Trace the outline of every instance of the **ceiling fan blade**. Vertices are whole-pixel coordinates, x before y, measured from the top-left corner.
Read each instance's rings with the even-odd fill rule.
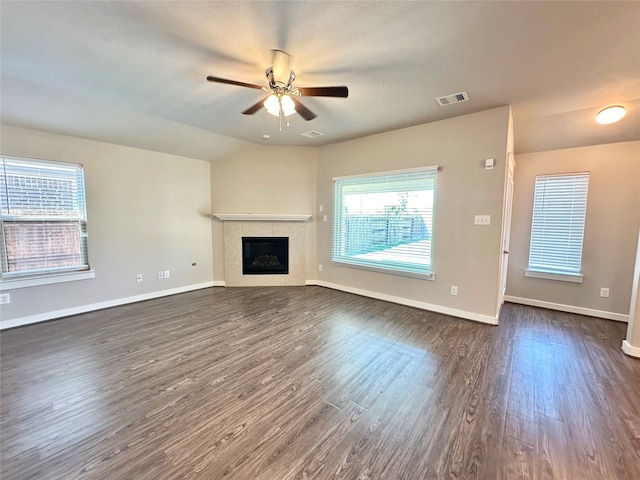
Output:
[[[242,114],[247,115],[252,115],[259,111],[264,105],[264,100],[265,99],[261,100],[244,111],[243,110]]]
[[[344,98],[348,97],[348,88],[345,86],[334,86],[332,87],[309,87],[299,88],[302,96],[311,96],[334,97],[340,97]]]
[[[295,97],[291,96],[290,97],[293,101],[295,104],[296,108],[296,112],[302,116],[306,121],[310,121],[318,116],[306,107],[298,100]]]
[[[262,87],[258,85],[226,79],[212,76],[208,76],[207,79],[208,81],[213,82],[226,84],[244,87],[256,89],[262,89]]]

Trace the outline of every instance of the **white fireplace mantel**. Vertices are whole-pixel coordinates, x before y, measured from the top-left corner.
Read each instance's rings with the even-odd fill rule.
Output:
[[[227,214],[217,213],[212,216],[222,221],[263,221],[286,222],[306,222],[313,216],[310,214],[256,214],[252,213],[238,214]]]

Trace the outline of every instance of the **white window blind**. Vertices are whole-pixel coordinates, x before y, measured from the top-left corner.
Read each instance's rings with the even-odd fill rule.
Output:
[[[332,263],[412,276],[429,278],[432,274],[432,249],[434,217],[434,207],[437,173],[437,166],[424,170],[339,178],[335,180],[335,197]]]
[[[89,269],[87,250],[85,193],[82,165],[16,158],[2,157],[0,161],[0,194],[2,249],[2,279]]]
[[[589,172],[582,173],[555,175],[545,175],[536,177],[528,269],[532,271],[570,275],[580,273],[588,190]]]

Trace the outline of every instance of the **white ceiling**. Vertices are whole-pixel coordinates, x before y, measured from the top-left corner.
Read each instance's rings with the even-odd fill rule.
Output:
[[[545,150],[640,139],[640,2],[446,2],[362,1],[256,2],[64,1],[0,1],[2,95],[0,113],[4,123],[207,159],[237,145],[238,140],[260,144],[317,146],[506,105],[513,106],[516,153]],[[279,132],[277,119],[263,109],[251,117],[240,113],[261,98],[261,91],[207,82],[207,74],[257,84],[266,84],[263,71],[271,64],[271,49],[282,49],[293,55],[291,67],[297,74],[296,86],[348,85],[350,98],[302,98],[303,103],[319,116],[308,123],[297,115]],[[616,125],[598,126],[593,119],[600,107],[617,102],[627,106],[628,116]],[[472,100],[441,108],[434,97],[466,91]],[[311,140],[299,135],[312,129],[325,135]],[[261,138],[263,132],[272,135],[268,141]]]

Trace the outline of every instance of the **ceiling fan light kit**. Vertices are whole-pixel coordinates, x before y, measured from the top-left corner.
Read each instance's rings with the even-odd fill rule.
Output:
[[[295,105],[292,99],[286,94],[279,96],[275,94],[272,94],[265,100],[264,105],[268,113],[275,116],[280,116],[281,114],[287,117],[295,113],[296,114]]]
[[[348,98],[348,88],[344,86],[314,87],[294,88],[293,83],[296,78],[295,73],[288,68],[290,54],[279,50],[273,50],[273,66],[264,71],[269,84],[268,87],[212,76],[207,77],[208,81],[262,90],[270,95],[265,99],[258,102],[241,113],[248,115],[253,115],[263,107],[271,114],[280,118],[288,117],[296,113],[300,114],[307,122],[318,116],[302,104],[296,97],[303,96]],[[277,74],[279,78],[275,78],[275,66],[277,66]],[[284,79],[285,72],[288,72],[288,79]]]

